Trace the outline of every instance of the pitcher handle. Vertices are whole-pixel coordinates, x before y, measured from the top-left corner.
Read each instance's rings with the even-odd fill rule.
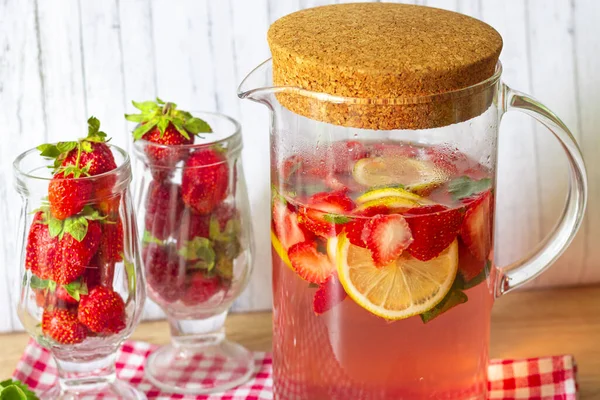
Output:
[[[502,269],[496,292],[498,296],[506,293],[533,279],[551,265],[565,250],[573,239],[582,222],[587,199],[587,180],[585,166],[581,152],[573,135],[561,120],[545,106],[526,94],[513,90],[504,84],[502,88],[504,111],[517,110],[533,117],[551,131],[559,141],[567,156],[569,163],[569,186],[565,206],[557,224],[554,229],[537,247],[530,255]]]

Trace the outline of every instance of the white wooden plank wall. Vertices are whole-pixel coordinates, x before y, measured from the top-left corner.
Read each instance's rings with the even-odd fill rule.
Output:
[[[6,279],[0,279],[0,332],[20,328],[14,310],[19,280],[16,251],[16,223],[20,202],[12,188],[11,160],[20,152],[42,142],[81,136],[88,115],[97,115],[115,143],[129,149],[129,140],[122,114],[131,110],[130,100],[162,96],[193,110],[213,110],[227,113],[243,123],[245,146],[243,157],[252,205],[257,247],[255,271],[250,287],[235,304],[235,311],[270,308],[270,273],[268,155],[268,112],[262,105],[238,101],[235,88],[248,71],[269,56],[265,32],[274,20],[297,9],[333,3],[333,0],[176,0],[106,0],[93,2],[82,0],[6,0],[0,3],[0,273]],[[600,201],[600,136],[596,132],[600,122],[600,30],[600,2],[593,0],[411,0],[404,3],[428,5],[459,11],[490,23],[504,36],[505,46],[501,57],[507,84],[534,95],[559,114],[576,135],[587,157],[590,180],[590,205],[584,226],[571,248],[550,271],[538,279],[532,286],[600,282],[600,207],[595,205]],[[565,159],[550,134],[525,116],[508,114],[502,124],[499,151],[497,254],[499,264],[507,264],[527,253],[553,226],[562,206],[566,185]],[[158,307],[149,304],[145,314],[148,318],[162,316]]]

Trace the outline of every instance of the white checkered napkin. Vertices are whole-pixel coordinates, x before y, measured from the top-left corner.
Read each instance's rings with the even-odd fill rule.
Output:
[[[489,367],[488,376],[489,400],[577,400],[576,366],[571,355],[558,356],[517,360],[492,360]],[[162,392],[145,379],[143,369],[145,360],[157,346],[146,343],[130,341],[125,343],[119,352],[116,365],[119,378],[131,384],[147,394],[149,399],[189,399],[193,397]],[[31,340],[16,368],[13,378],[22,381],[39,394],[56,383],[56,367],[49,353]],[[257,374],[250,381],[239,387],[220,394],[196,397],[197,399],[218,400],[264,400],[273,399],[272,365],[270,353],[254,353]],[[292,379],[296,368],[292,365],[288,365],[292,369],[287,371]],[[198,359],[199,364],[208,361]],[[298,394],[303,398],[301,389]],[[193,369],[187,372],[193,375]]]

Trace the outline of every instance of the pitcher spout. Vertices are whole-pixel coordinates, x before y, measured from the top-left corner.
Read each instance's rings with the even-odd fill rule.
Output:
[[[240,84],[238,88],[238,97],[241,99],[248,99],[266,105],[270,108],[272,108],[272,99],[275,92],[277,92],[277,88],[273,86],[272,77],[272,60],[270,58],[260,64],[247,75]]]

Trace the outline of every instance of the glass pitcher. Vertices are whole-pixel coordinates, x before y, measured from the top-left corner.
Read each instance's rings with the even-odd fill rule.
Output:
[[[445,107],[455,119],[441,128],[380,130],[354,128],[323,122],[322,110],[344,110],[347,121],[359,113],[366,100],[328,95],[290,86],[274,87],[272,79],[272,63],[269,59],[250,73],[240,85],[238,96],[266,105],[271,110],[272,249],[273,271],[273,353],[275,399],[404,399],[437,398],[485,399],[491,310],[494,299],[524,284],[545,270],[569,245],[582,221],[587,193],[585,168],[580,151],[571,133],[555,114],[533,99],[502,84],[500,62],[491,77],[468,88],[421,98],[368,99],[371,108],[388,107],[392,104],[418,108],[424,101]],[[524,111],[546,126],[562,144],[570,164],[570,184],[565,208],[554,230],[530,257],[502,268],[493,263],[493,229],[498,127],[504,112],[512,110]],[[280,104],[285,95],[313,101],[314,118],[298,115]],[[465,103],[477,104],[482,113],[466,119],[462,112]]]

